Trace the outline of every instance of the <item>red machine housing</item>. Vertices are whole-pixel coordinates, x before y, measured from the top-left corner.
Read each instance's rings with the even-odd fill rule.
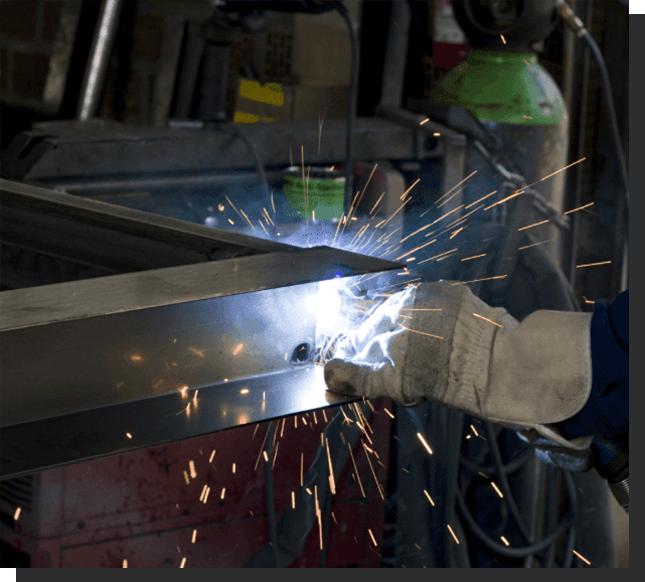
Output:
[[[123,567],[127,559],[127,567],[189,567],[242,567],[269,539],[265,490],[265,462],[262,450],[269,423],[261,423],[161,446],[42,472],[36,475],[0,482],[1,539],[10,547],[28,556],[29,567],[59,567],[70,568]],[[333,497],[328,533],[324,541],[327,567],[378,567],[380,562],[391,423],[385,408],[392,409],[391,401],[379,401],[371,418],[370,444],[364,435],[353,451],[360,484],[351,459],[341,475],[335,475],[336,493]],[[300,486],[302,458],[305,475],[321,441],[322,432],[338,409],[331,408],[279,420],[273,469],[276,519],[292,504],[292,493]],[[305,548],[291,567],[320,567],[320,531],[316,522],[307,539]],[[205,503],[199,500],[205,486],[211,487]],[[343,406],[349,418],[356,419],[348,405]],[[365,442],[375,453],[368,453],[360,443]],[[194,462],[195,478],[191,478],[190,460]],[[13,519],[18,506],[22,508],[17,520]]]

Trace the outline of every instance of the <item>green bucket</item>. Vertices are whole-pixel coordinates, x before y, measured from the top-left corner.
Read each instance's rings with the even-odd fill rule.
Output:
[[[339,171],[321,167],[312,167],[304,172],[304,181],[302,168],[293,166],[286,169],[284,175],[283,192],[287,201],[290,214],[308,219],[325,220],[340,219],[344,210],[344,201],[345,179],[344,173]]]

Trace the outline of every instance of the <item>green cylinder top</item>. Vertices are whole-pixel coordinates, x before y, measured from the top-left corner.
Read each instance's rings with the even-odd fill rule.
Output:
[[[511,124],[536,125],[550,125],[562,123],[566,116],[566,109],[563,97],[556,83],[547,71],[538,63],[536,55],[532,53],[518,53],[483,50],[470,50],[466,59],[449,72],[432,94],[431,101],[444,105],[455,105],[465,107],[477,120]]]

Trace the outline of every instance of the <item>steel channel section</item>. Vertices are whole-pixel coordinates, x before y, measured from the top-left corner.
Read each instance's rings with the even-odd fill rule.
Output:
[[[112,124],[104,128],[94,128],[91,124],[52,122],[45,124],[36,124],[31,131],[20,135],[3,153],[1,174],[4,178],[39,181],[64,182],[93,178],[110,179],[114,176],[143,178],[155,174],[171,175],[180,171],[185,177],[197,172],[212,172],[214,167],[223,172],[236,172],[243,168],[255,168],[255,161],[242,138],[224,132],[195,129],[137,128]],[[306,164],[335,164],[341,161],[345,138],[345,121],[341,119],[326,120],[321,130],[317,121],[296,121],[265,124],[250,124],[246,129],[266,167],[285,167],[300,159],[302,146]],[[393,160],[416,158],[415,133],[389,120],[374,118],[357,118],[353,130],[353,157],[358,160],[385,159]],[[423,153],[424,157],[439,157],[443,154],[438,147],[432,154]]]
[[[0,293],[0,366],[3,370],[0,397],[1,479],[13,477],[57,466],[143,448],[347,401],[326,393],[322,371],[310,357],[301,364],[291,363],[295,348],[304,344],[315,350],[319,281],[339,275],[354,283],[356,275],[399,268],[398,264],[325,247],[318,247],[79,281]]]

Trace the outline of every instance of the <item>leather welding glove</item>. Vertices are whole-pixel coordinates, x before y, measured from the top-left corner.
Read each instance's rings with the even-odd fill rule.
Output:
[[[591,313],[540,311],[531,314],[519,324],[504,308],[492,308],[474,295],[466,285],[453,282],[439,282],[411,287],[392,296],[374,310],[360,326],[336,346],[333,359],[326,363],[324,374],[329,391],[350,396],[389,397],[402,406],[413,406],[432,400],[471,415],[532,433],[570,451],[588,450],[592,437],[584,437],[567,440],[553,424],[570,418],[583,408],[591,392],[592,372],[590,345]]]

